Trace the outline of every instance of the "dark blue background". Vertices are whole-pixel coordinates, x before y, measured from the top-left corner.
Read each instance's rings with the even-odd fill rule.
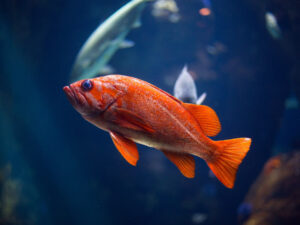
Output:
[[[129,165],[120,155],[113,145],[109,135],[84,121],[68,102],[62,90],[63,85],[67,85],[72,65],[81,46],[94,29],[127,1],[111,0],[19,1],[5,0],[0,2],[0,54],[1,150],[2,186],[1,191],[5,193],[5,179],[17,180],[21,185],[18,201],[11,218],[3,217],[4,224],[46,224],[125,224],[193,224],[192,218],[195,213],[202,213],[208,216],[204,224],[237,224],[237,209],[265,162],[273,153],[276,137],[289,140],[281,151],[289,151],[299,144],[298,114],[299,108],[285,113],[295,119],[284,119],[285,100],[291,95],[299,91],[294,74],[300,69],[294,65],[299,54],[296,50],[299,40],[293,26],[293,9],[283,7],[279,2],[243,1],[212,1],[212,15],[206,18],[199,15],[198,11],[203,5],[201,1],[178,1],[181,19],[178,23],[173,23],[152,17],[150,2],[143,14],[141,27],[130,32],[128,39],[135,41],[135,47],[118,51],[110,62],[117,72],[146,80],[171,93],[173,85],[185,62],[196,76],[198,92],[207,92],[208,96],[204,103],[215,109],[220,118],[223,130],[216,140],[247,136],[253,139],[251,150],[240,167],[234,190],[227,189],[214,178],[209,177],[209,170],[203,160],[196,159],[196,178],[191,180],[183,177],[177,170],[159,151],[139,146],[140,159],[136,168]],[[274,40],[265,28],[264,13],[270,9],[278,16],[283,34],[282,40]],[[227,50],[217,55],[209,55],[205,48],[219,41]],[[284,134],[278,135],[283,120]]]

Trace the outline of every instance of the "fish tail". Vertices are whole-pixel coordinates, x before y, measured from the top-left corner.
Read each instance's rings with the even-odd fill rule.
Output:
[[[233,188],[236,176],[237,171],[239,166],[249,150],[251,142],[251,138],[235,138],[237,139],[232,139],[220,141],[216,141],[217,148],[215,153],[212,159],[208,160],[207,161],[208,166],[219,180],[222,183],[228,188]]]

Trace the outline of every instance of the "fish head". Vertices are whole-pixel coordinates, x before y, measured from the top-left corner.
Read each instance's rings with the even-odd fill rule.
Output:
[[[121,91],[116,88],[114,84],[102,78],[105,77],[100,77],[98,78],[81,80],[73,83],[68,86],[65,86],[63,89],[68,99],[74,108],[84,117],[93,117],[101,114],[104,112],[117,100],[121,93]]]

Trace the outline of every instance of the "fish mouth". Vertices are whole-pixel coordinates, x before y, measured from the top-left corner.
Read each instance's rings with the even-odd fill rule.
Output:
[[[77,91],[75,91],[74,86],[73,88],[71,84],[70,86],[67,86],[63,87],[63,91],[64,91],[68,99],[73,106],[74,107],[77,109],[78,107],[82,107],[87,105],[88,104],[87,100],[84,95]]]
[[[73,106],[76,102],[76,99],[74,91],[68,86],[64,86],[66,87],[63,87],[63,91],[64,91],[68,99]]]

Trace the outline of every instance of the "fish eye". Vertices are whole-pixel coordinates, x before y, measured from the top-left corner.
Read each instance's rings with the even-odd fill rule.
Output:
[[[84,80],[81,84],[81,88],[85,91],[88,91],[92,89],[93,85],[93,82],[91,80],[87,79],[88,80]]]

